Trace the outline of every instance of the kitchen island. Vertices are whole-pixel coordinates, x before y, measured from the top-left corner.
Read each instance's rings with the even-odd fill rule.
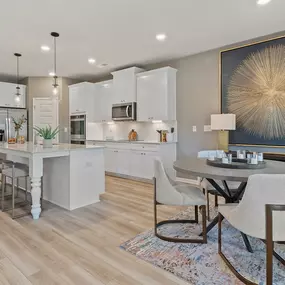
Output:
[[[64,208],[70,210],[89,205],[94,203],[99,202],[99,195],[105,191],[104,153],[103,152],[104,147],[100,146],[91,146],[67,144],[61,144],[55,145],[51,148],[45,148],[41,145],[34,145],[31,141],[24,144],[10,144],[4,143],[0,144],[0,153],[5,154],[6,159],[19,162],[25,163],[29,165],[29,174],[31,181],[31,188],[32,204],[31,213],[34,219],[40,218],[41,208],[40,202],[41,192],[41,182],[43,177],[43,195],[44,199]]]

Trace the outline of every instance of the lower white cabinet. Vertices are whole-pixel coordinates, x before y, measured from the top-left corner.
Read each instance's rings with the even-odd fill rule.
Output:
[[[154,162],[154,158],[159,156],[157,152],[150,152],[132,151],[130,158],[131,158],[131,166],[129,171],[129,175],[135,177],[145,178],[148,179],[152,179],[154,175],[154,166],[153,168]]]
[[[104,155],[105,157],[105,171],[111,173],[128,176],[146,179],[152,179],[154,175],[154,158],[160,158],[163,162],[166,168],[173,169],[173,163],[176,159],[176,144],[152,144],[154,145],[146,144],[118,143],[105,143]],[[98,143],[94,142],[89,144],[95,144],[102,145],[102,142]]]

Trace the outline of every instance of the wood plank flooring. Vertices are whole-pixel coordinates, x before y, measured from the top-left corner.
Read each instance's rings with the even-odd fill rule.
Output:
[[[101,202],[96,204],[69,212],[50,204],[45,205],[45,209],[39,221],[33,221],[30,216],[13,221],[7,214],[0,212],[0,284],[23,285],[29,284],[42,285],[103,285],[166,285],[189,284],[164,271],[145,262],[120,249],[119,245],[125,241],[146,230],[153,227],[153,186],[149,184],[106,176],[106,193],[102,195]],[[166,218],[178,212],[180,208],[174,208],[163,207],[158,218]]]

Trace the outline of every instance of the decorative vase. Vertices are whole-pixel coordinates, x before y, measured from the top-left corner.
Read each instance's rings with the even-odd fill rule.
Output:
[[[15,135],[16,143],[20,143],[20,138],[19,131],[17,128],[15,131]]]
[[[43,147],[46,148],[52,148],[52,139],[43,139]]]

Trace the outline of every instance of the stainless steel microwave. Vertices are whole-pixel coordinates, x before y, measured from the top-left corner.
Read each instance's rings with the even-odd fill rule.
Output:
[[[130,102],[132,103],[127,103],[113,104],[112,107],[112,120],[115,121],[135,121],[136,119],[136,102]]]

